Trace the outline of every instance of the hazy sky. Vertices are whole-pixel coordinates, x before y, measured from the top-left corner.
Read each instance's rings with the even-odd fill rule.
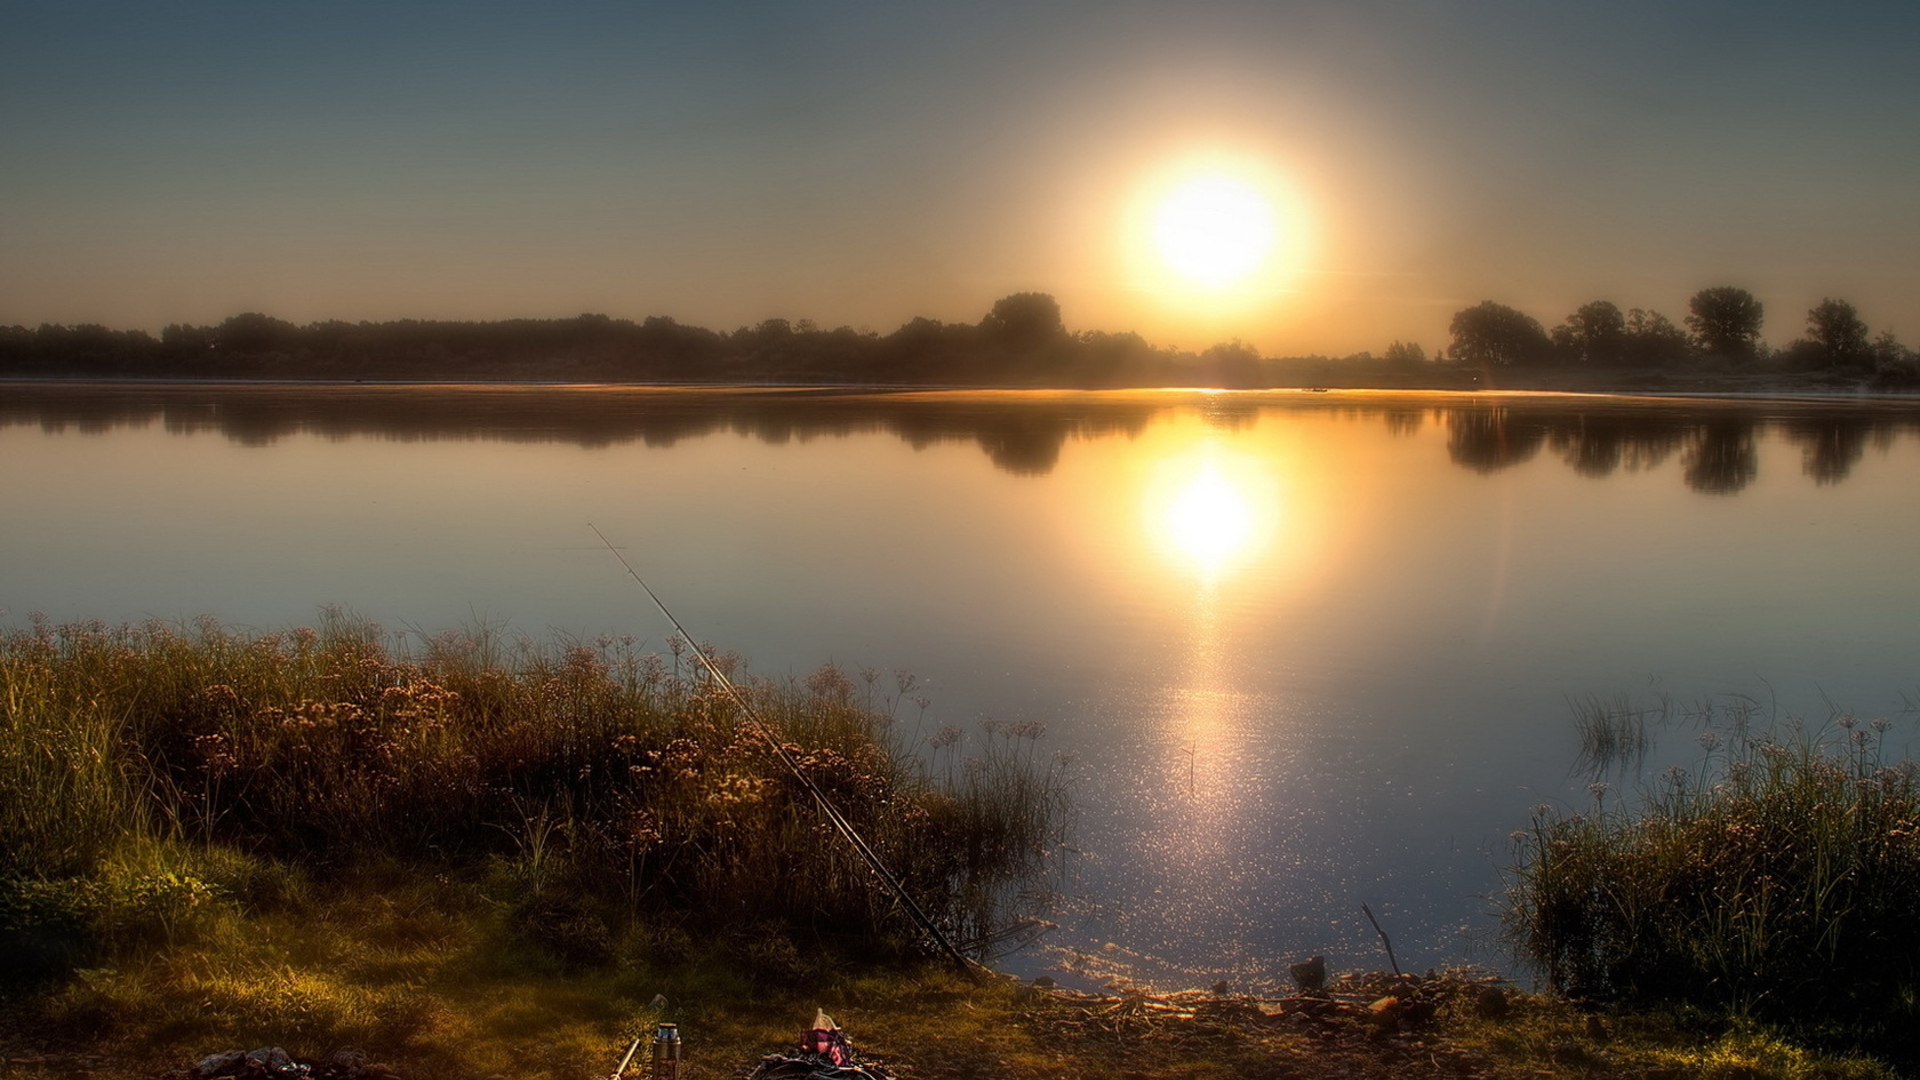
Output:
[[[1920,343],[1920,3],[1759,0],[1239,0],[1133,3],[1062,0],[702,2],[176,3],[0,0],[0,323],[95,322],[152,329],[255,309],[293,320],[665,314],[722,330],[776,316],[890,331],[915,314],[970,322],[1010,291],[1053,292],[1073,329],[1139,330],[1155,341],[1195,346],[1237,335],[1269,353],[1377,351],[1394,338],[1441,345],[1452,312],[1486,298],[1517,305],[1550,326],[1597,297],[1682,317],[1689,294],[1710,284],[1744,285],[1768,304],[1767,339],[1784,344],[1823,296],[1852,299],[1871,326]],[[1294,207],[1277,266],[1290,268],[1222,301],[1164,289],[1142,252],[1142,209],[1161,186],[1199,164],[1230,169]]]

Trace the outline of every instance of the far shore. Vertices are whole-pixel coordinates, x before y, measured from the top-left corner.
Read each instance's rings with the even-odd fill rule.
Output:
[[[1300,379],[1255,386],[1164,385],[1160,386],[1084,386],[1039,384],[892,383],[752,381],[631,381],[598,379],[426,378],[289,378],[53,376],[0,376],[0,386],[43,388],[126,387],[212,387],[298,389],[381,388],[458,388],[601,389],[847,395],[903,395],[949,393],[1123,394],[1127,393],[1408,392],[1483,394],[1511,393],[1654,398],[1794,399],[1908,402],[1920,399],[1920,391],[1875,388],[1867,380],[1825,372],[1625,371],[1583,371],[1558,368],[1475,372],[1449,367],[1426,371],[1384,373],[1370,368],[1345,379],[1335,368],[1348,362],[1329,362],[1318,370],[1319,380]]]

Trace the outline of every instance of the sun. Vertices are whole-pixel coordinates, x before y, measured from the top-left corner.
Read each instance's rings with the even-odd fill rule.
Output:
[[[1153,235],[1156,249],[1167,267],[1187,281],[1211,288],[1221,288],[1239,282],[1261,266],[1275,245],[1276,215],[1268,201],[1255,187],[1228,174],[1208,173],[1187,180],[1172,189],[1159,204],[1154,219]]]
[[[1111,207],[1114,298],[1125,303],[1129,328],[1185,347],[1204,348],[1232,337],[1256,338],[1305,313],[1317,279],[1310,276],[1323,231],[1312,188],[1299,179],[1313,174],[1297,161],[1252,146],[1197,146],[1176,152],[1164,147],[1145,149],[1116,191]]]

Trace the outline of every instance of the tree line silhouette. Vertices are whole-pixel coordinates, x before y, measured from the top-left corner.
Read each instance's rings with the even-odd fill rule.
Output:
[[[442,381],[583,381],[628,383],[1106,388],[1169,386],[1244,388],[1324,386],[1457,389],[1633,373],[1808,373],[1889,390],[1920,389],[1920,362],[1887,331],[1873,337],[1851,303],[1827,298],[1807,313],[1807,335],[1776,351],[1759,338],[1764,308],[1747,290],[1722,285],[1695,293],[1683,328],[1660,313],[1599,300],[1583,305],[1550,331],[1526,312],[1489,300],[1457,312],[1450,324],[1451,342],[1432,357],[1418,344],[1395,341],[1381,355],[1263,357],[1253,346],[1235,339],[1195,352],[1152,345],[1135,332],[1067,331],[1056,299],[1042,292],[1003,296],[977,323],[949,323],[918,316],[889,334],[775,318],[723,333],[656,315],[637,322],[593,313],[567,319],[294,323],[250,311],[209,326],[170,324],[159,335],[87,325],[0,326],[0,377]]]
[[[1760,337],[1765,308],[1749,291],[1729,285],[1702,289],[1690,297],[1684,330],[1661,313],[1637,308],[1624,312],[1611,301],[1599,300],[1581,306],[1550,331],[1534,318],[1514,308],[1488,300],[1457,312],[1450,324],[1451,343],[1440,359],[1487,370],[1565,367],[1593,369],[1709,369],[1721,371],[1824,373],[1868,382],[1875,388],[1896,390],[1920,387],[1920,368],[1914,352],[1897,341],[1889,330],[1874,337],[1852,303],[1827,297],[1806,313],[1806,334],[1779,350],[1770,350]]]
[[[656,315],[638,322],[589,313],[572,318],[471,321],[317,322],[302,326],[259,313],[242,313],[210,326],[171,324],[158,335],[91,324],[0,327],[0,377],[436,381],[577,381],[664,384],[707,384],[1114,388],[1173,386],[1247,388],[1320,385],[1471,388],[1470,377],[1435,365],[1357,355],[1269,358],[1238,339],[1190,352],[1151,344],[1135,332],[1067,331],[1057,301],[1047,293],[1021,292],[1001,298],[977,323],[949,323],[918,316],[888,334],[775,318],[723,333]]]
[[[242,313],[213,326],[168,325],[157,338],[141,330],[117,331],[100,325],[0,327],[0,375],[153,378],[597,381],[673,384],[700,383],[1115,387],[1172,385],[1260,385],[1262,360],[1252,347],[1232,341],[1195,354],[1151,345],[1136,333],[1068,332],[1056,301],[1048,293],[1026,292],[1003,297],[976,323],[946,323],[918,316],[888,335],[775,318],[724,333],[656,316],[637,322],[588,313],[569,319],[519,319],[484,322],[399,320],[385,323],[328,321],[301,326],[260,313]]]

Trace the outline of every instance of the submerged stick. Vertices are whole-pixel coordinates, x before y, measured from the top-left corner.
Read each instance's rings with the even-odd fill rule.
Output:
[[[1394,974],[1397,976],[1402,974],[1398,966],[1388,937],[1367,905],[1363,902],[1361,906],[1364,913],[1382,941]]]
[[[978,973],[984,967],[960,951],[912,897],[902,882],[799,765],[746,698],[666,606],[628,561],[591,522],[588,526],[645,592],[689,647],[709,676],[739,708],[751,727],[774,752],[787,769],[811,796],[822,813],[875,874],[890,890],[912,919],[937,947],[965,970]]]

